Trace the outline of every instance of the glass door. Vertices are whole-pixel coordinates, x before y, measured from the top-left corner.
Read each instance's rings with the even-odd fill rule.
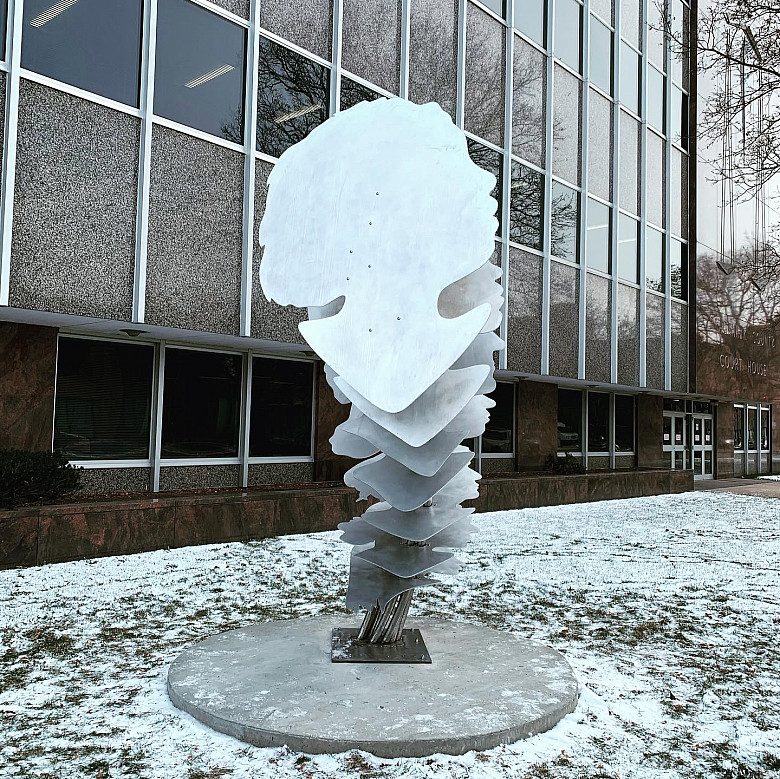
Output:
[[[691,459],[695,479],[713,479],[714,444],[713,439],[713,419],[712,415],[694,414],[691,420]]]
[[[665,454],[668,467],[673,470],[682,470],[690,467],[688,460],[687,443],[687,434],[685,422],[685,413],[664,412],[663,439],[663,450]]]

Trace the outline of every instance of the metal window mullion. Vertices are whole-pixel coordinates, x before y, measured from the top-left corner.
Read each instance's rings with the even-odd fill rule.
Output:
[[[332,7],[332,50],[331,61],[332,63],[330,75],[331,80],[330,85],[330,104],[329,117],[338,112],[340,104],[341,80],[341,56],[342,32],[343,0],[333,0]]]
[[[146,9],[142,48],[141,83],[139,105],[141,112],[141,123],[139,157],[134,276],[134,287],[132,309],[132,322],[142,324],[145,320],[145,301],[148,249],[148,236],[152,146],[154,89],[156,58],[157,0],[148,0],[144,5]]]
[[[648,146],[647,101],[648,97],[647,82],[647,74],[650,67],[648,53],[648,22],[649,4],[655,0],[642,0],[642,49],[640,70],[641,76],[641,87],[640,102],[642,118],[640,130],[640,206],[639,255],[639,387],[645,387],[647,382],[646,373],[646,263],[647,211],[647,154]]]
[[[249,69],[245,93],[244,149],[245,155],[243,212],[241,300],[240,326],[239,335],[249,337],[251,334],[254,239],[254,225],[255,221],[254,204],[256,166],[254,154],[256,143],[257,111],[257,99],[259,75],[259,22],[260,0],[251,0],[250,13],[250,26],[247,36],[247,61]]]
[[[589,123],[588,119],[589,103],[589,60],[590,30],[590,0],[585,0],[582,10],[582,55],[581,60],[582,80],[580,85],[581,93],[581,111],[580,124],[581,150],[580,163],[581,167],[580,182],[581,186],[579,223],[578,228],[580,233],[579,252],[579,331],[578,354],[578,378],[585,379],[586,358],[587,312],[587,277],[586,254],[587,250],[588,170]]]
[[[241,484],[244,488],[248,486],[249,462],[249,446],[251,419],[251,405],[253,358],[251,353],[244,353],[243,358],[243,373],[241,406],[242,410],[242,419],[239,456],[241,461]]]
[[[665,80],[665,115],[667,122],[667,131],[665,139],[665,174],[664,195],[665,199],[664,214],[665,223],[664,242],[664,297],[665,301],[664,320],[664,363],[665,369],[664,386],[667,391],[671,390],[671,232],[671,162],[672,146],[668,123],[671,112],[672,76],[671,64],[672,56],[671,45],[666,45],[665,52],[666,72],[669,76]],[[666,13],[670,13],[668,7]]]
[[[459,0],[458,5],[458,30],[457,53],[456,76],[456,116],[455,123],[460,129],[464,129],[465,89],[466,33],[466,0]]]
[[[401,0],[401,24],[400,55],[400,71],[399,96],[404,99],[408,99],[410,64],[410,10],[411,0]]]
[[[514,37],[513,28],[513,0],[507,0],[507,13],[508,17],[506,29],[505,62],[505,105],[504,150],[502,161],[501,244],[501,265],[502,275],[501,279],[504,299],[502,318],[499,331],[500,336],[504,342],[504,346],[499,353],[499,369],[506,370],[508,363],[507,347],[508,343],[509,277],[510,270],[509,239],[510,208],[511,202],[511,173],[513,90]]]
[[[614,15],[614,30],[612,38],[612,61],[613,65],[612,82],[613,139],[612,148],[612,193],[610,250],[611,256],[611,318],[612,330],[610,336],[610,366],[611,382],[615,385],[618,381],[618,338],[617,315],[619,280],[618,265],[619,243],[619,206],[620,184],[619,168],[620,128],[620,103],[619,96],[621,53],[620,39],[621,7],[620,0],[615,0]]]
[[[2,232],[2,243],[0,247],[0,306],[7,306],[9,302],[10,272],[16,163],[17,153],[18,111],[19,104],[21,43],[23,20],[23,7],[22,0],[9,0],[6,39],[6,56],[9,68],[6,78],[6,90],[3,157],[2,164],[2,192],[0,196],[0,228]]]
[[[554,13],[556,0],[548,0],[546,19],[547,41],[545,115],[545,150],[544,201],[543,213],[544,217],[542,293],[541,372],[542,375],[549,375],[549,370],[551,270],[551,217],[552,185],[551,180],[552,166],[554,78],[553,48],[554,44]]]
[[[585,388],[582,392],[582,418],[583,422],[582,443],[582,463],[584,468],[588,469],[588,460],[589,440],[588,433],[589,413],[588,402],[589,390]]]
[[[616,445],[615,432],[616,428],[615,411],[616,406],[614,393],[609,393],[608,428],[608,439],[609,455],[610,469],[614,470],[616,466]]]
[[[159,343],[156,352],[156,391],[152,409],[153,417],[153,448],[151,453],[152,469],[152,492],[159,492],[160,488],[161,437],[162,433],[162,425],[164,390],[165,358],[165,352],[166,344],[164,340]]]

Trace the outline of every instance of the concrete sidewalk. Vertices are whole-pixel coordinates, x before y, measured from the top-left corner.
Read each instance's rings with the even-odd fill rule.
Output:
[[[694,490],[702,491],[732,492],[737,494],[752,495],[761,497],[780,498],[780,481],[761,479],[736,478],[732,479],[711,480],[695,482]]]

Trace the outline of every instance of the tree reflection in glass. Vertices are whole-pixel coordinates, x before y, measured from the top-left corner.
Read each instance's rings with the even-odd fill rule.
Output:
[[[578,250],[579,194],[578,192],[556,181],[552,182],[551,227],[551,253],[557,257],[574,262],[579,262]]]
[[[492,149],[471,139],[467,139],[469,156],[476,165],[494,175],[496,179],[496,185],[490,194],[497,201],[497,210],[495,215],[498,220],[497,234],[501,232],[501,207],[502,199],[501,195],[502,167],[502,156],[499,152]]]
[[[257,106],[258,110],[256,139],[258,151],[278,158],[286,149],[305,138],[312,130],[328,118],[329,106],[329,70],[299,54],[276,43],[261,37],[259,43],[259,74]]]

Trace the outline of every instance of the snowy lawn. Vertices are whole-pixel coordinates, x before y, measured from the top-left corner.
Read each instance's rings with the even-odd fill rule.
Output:
[[[206,636],[257,621],[331,612],[342,625],[348,550],[333,533],[199,547],[0,572],[0,776],[48,779],[130,777],[169,779],[355,777],[514,777],[698,777],[736,779],[780,777],[780,500],[707,492],[480,515],[475,520],[481,531],[461,556],[467,566],[446,590],[418,592],[409,625],[420,615],[450,616],[545,640],[566,654],[583,687],[579,708],[549,733],[486,753],[386,761],[361,752],[311,757],[281,749],[258,749],[213,732],[170,706],[164,689],[167,666],[181,650]]]

